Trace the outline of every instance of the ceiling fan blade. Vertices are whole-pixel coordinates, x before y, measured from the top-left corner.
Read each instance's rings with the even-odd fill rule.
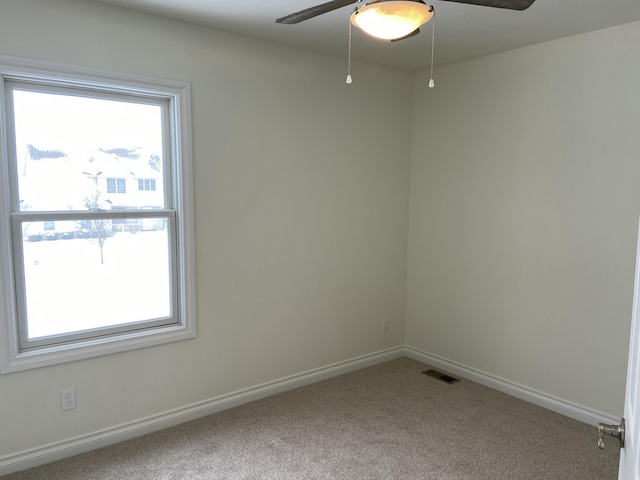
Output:
[[[453,2],[470,4],[482,6],[492,7],[516,10],[524,10],[531,6],[531,4],[536,0],[442,0]]]
[[[391,42],[395,42],[400,41],[405,39],[410,38],[420,33],[420,29],[418,27],[417,29],[407,35],[404,36],[399,38],[390,40]]]
[[[333,0],[326,3],[314,6],[286,16],[276,19],[276,23],[285,24],[295,24],[300,22],[343,7],[349,5],[356,3],[361,0]]]

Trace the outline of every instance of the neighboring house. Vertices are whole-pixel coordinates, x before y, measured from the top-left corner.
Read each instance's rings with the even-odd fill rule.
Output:
[[[21,202],[24,210],[76,210],[97,209],[111,210],[164,208],[164,197],[162,163],[160,156],[140,148],[129,148],[95,149],[82,159],[69,157],[60,149],[43,150],[28,144],[23,168],[20,177]],[[82,235],[87,226],[64,222],[60,225],[52,222],[33,222],[26,233],[28,239],[35,241],[44,239],[69,238]],[[112,231],[127,231],[152,230],[162,228],[164,222],[152,220],[113,219],[111,223]],[[82,196],[77,195],[78,191],[85,192]]]

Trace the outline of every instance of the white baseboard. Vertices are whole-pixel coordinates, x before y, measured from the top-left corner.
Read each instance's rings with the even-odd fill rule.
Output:
[[[405,356],[405,348],[401,346],[308,371],[204,401],[84,435],[52,443],[6,456],[0,458],[0,476],[34,467],[99,448],[114,444],[202,417],[263,398],[327,379],[332,377]]]
[[[77,437],[52,443],[6,456],[0,458],[0,476],[30,468],[117,443],[196,419],[263,398],[317,382],[322,380],[405,356],[452,374],[462,377],[582,422],[593,425],[603,422],[614,424],[618,423],[619,419],[534,390],[410,346],[401,346],[311,370],[211,399]]]
[[[446,372],[459,376],[531,403],[579,421],[596,426],[601,422],[612,424],[618,424],[620,419],[607,414],[590,409],[529,388],[503,379],[456,362],[440,357],[410,346],[405,346],[405,352],[406,356]]]

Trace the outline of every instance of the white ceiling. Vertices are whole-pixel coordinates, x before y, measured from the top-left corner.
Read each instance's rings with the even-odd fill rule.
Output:
[[[640,20],[640,0],[538,0],[526,11],[515,11],[442,1],[432,0],[436,13],[435,62],[438,67],[524,46]],[[276,43],[343,58],[347,57],[349,16],[354,7],[348,6],[295,25],[283,25],[274,23],[276,18],[328,1],[320,0],[97,0],[102,2],[184,20],[193,23]],[[428,70],[431,45],[431,23],[423,26],[421,35],[394,43],[374,39],[354,28],[352,58],[357,61],[410,72]],[[594,67],[599,62],[594,57]]]

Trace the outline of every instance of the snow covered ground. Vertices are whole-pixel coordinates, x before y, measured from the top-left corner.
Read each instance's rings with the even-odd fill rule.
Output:
[[[46,336],[158,318],[168,317],[171,313],[171,293],[169,269],[168,230],[155,231],[143,231],[136,233],[120,232],[106,239],[104,247],[104,263],[101,264],[99,247],[88,239],[64,239],[24,242],[25,276],[29,332],[30,339]]]

